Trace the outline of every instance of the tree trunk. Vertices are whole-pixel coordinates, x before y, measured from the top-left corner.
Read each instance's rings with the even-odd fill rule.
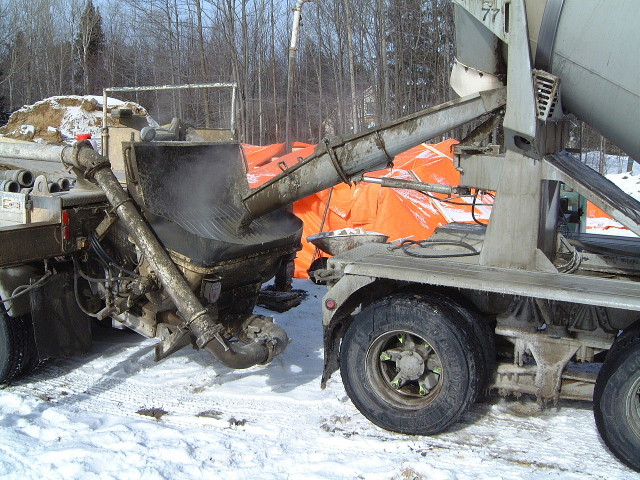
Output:
[[[343,3],[345,12],[345,16],[347,39],[347,49],[349,61],[350,80],[351,102],[351,110],[353,133],[357,133],[360,129],[357,108],[356,83],[355,72],[355,64],[352,29],[351,19],[350,2],[349,0],[343,0]]]
[[[602,176],[606,174],[606,165],[605,144],[605,138],[602,136],[600,136],[600,144],[599,165],[599,172]]]
[[[207,82],[208,78],[206,64],[206,60],[204,40],[202,16],[202,7],[201,0],[195,0],[197,23],[198,46],[200,63],[200,72],[202,81]],[[210,128],[211,124],[211,115],[209,101],[208,89],[201,89],[201,96],[204,109],[204,123],[206,128]]]
[[[279,126],[279,117],[277,103],[277,85],[276,64],[275,41],[276,43],[275,28],[274,1],[271,0],[270,24],[271,28],[271,49],[272,71],[272,82],[273,104],[274,126],[274,137],[277,142],[281,141],[281,136]]]

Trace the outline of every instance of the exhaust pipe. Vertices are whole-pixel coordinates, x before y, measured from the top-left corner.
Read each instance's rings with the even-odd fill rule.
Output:
[[[263,317],[251,316],[241,328],[248,343],[243,346],[228,342],[220,335],[223,327],[201,303],[189,287],[186,281],[137,209],[132,200],[124,190],[110,168],[110,164],[108,160],[83,143],[78,143],[73,147],[65,147],[59,154],[64,164],[77,169],[89,180],[93,179],[100,186],[117,215],[143,253],[184,320],[186,326],[196,338],[197,347],[208,350],[218,361],[231,368],[248,368],[259,363],[265,363],[284,350],[288,341],[287,335],[282,329]]]

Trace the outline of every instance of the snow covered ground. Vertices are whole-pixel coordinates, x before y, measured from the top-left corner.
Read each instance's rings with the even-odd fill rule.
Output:
[[[92,354],[72,359],[53,361],[38,373],[0,391],[0,479],[183,479],[206,478],[245,479],[421,479],[631,479],[640,477],[617,462],[598,438],[589,403],[563,402],[540,411],[532,399],[493,399],[474,406],[451,431],[434,437],[414,437],[387,432],[371,424],[350,404],[338,375],[333,377],[325,391],[319,388],[322,365],[322,335],[320,301],[325,289],[306,280],[297,280],[294,286],[309,292],[302,305],[286,313],[257,312],[274,316],[293,339],[286,352],[266,366],[257,366],[245,371],[234,371],[214,362],[208,353],[187,348],[159,363],[153,362],[153,341],[128,332],[98,328]]]

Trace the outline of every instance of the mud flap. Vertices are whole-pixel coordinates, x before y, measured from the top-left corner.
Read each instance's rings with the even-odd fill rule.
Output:
[[[81,311],[75,300],[73,285],[73,274],[69,272],[54,274],[47,282],[30,292],[30,299],[36,348],[39,361],[61,357],[68,357],[89,352],[91,348],[91,319]]]
[[[261,290],[260,290],[257,304],[267,309],[281,313],[286,311],[299,305],[304,297],[306,296],[306,292],[302,290],[278,291],[274,288],[267,287]]]

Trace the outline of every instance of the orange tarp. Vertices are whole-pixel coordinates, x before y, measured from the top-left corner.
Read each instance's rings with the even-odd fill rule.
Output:
[[[289,168],[297,163],[300,159],[308,156],[313,153],[315,146],[299,142],[292,143],[293,152],[285,155],[285,144],[276,144],[263,147],[243,144],[247,160],[248,168],[248,180],[251,187],[256,187],[266,182],[275,176],[283,172],[284,169]]]
[[[587,232],[599,231],[606,234],[619,235],[626,233],[622,231],[628,230],[626,227],[614,220],[611,216],[595,205],[590,202],[587,202]]]
[[[455,221],[472,221],[470,199],[454,199],[455,204],[440,202],[414,190],[382,188],[379,184],[361,183],[350,186],[342,183],[333,188],[328,210],[326,206],[331,190],[325,190],[294,203],[294,213],[304,221],[303,246],[296,260],[295,277],[307,278],[307,270],[314,256],[315,247],[305,241],[308,236],[323,231],[360,227],[366,230],[385,234],[392,240],[408,237],[414,240],[421,240],[429,237],[437,227]],[[371,172],[366,175],[379,177],[384,176],[441,184],[458,185],[460,179],[452,161],[453,147],[457,142],[451,139],[436,145],[422,144],[394,158],[394,168]],[[245,146],[249,168],[248,178],[252,188],[260,185],[281,172],[283,167],[290,167],[313,152],[315,145],[295,144],[301,150],[269,160],[264,156],[279,151],[280,145],[264,147]],[[486,220],[489,213],[487,207],[477,206],[476,218]],[[321,224],[326,211],[326,221]],[[318,256],[326,255],[318,251]]]
[[[587,202],[587,217],[590,218],[607,218],[611,219],[612,217],[610,216],[601,209],[592,203],[591,202]]]

